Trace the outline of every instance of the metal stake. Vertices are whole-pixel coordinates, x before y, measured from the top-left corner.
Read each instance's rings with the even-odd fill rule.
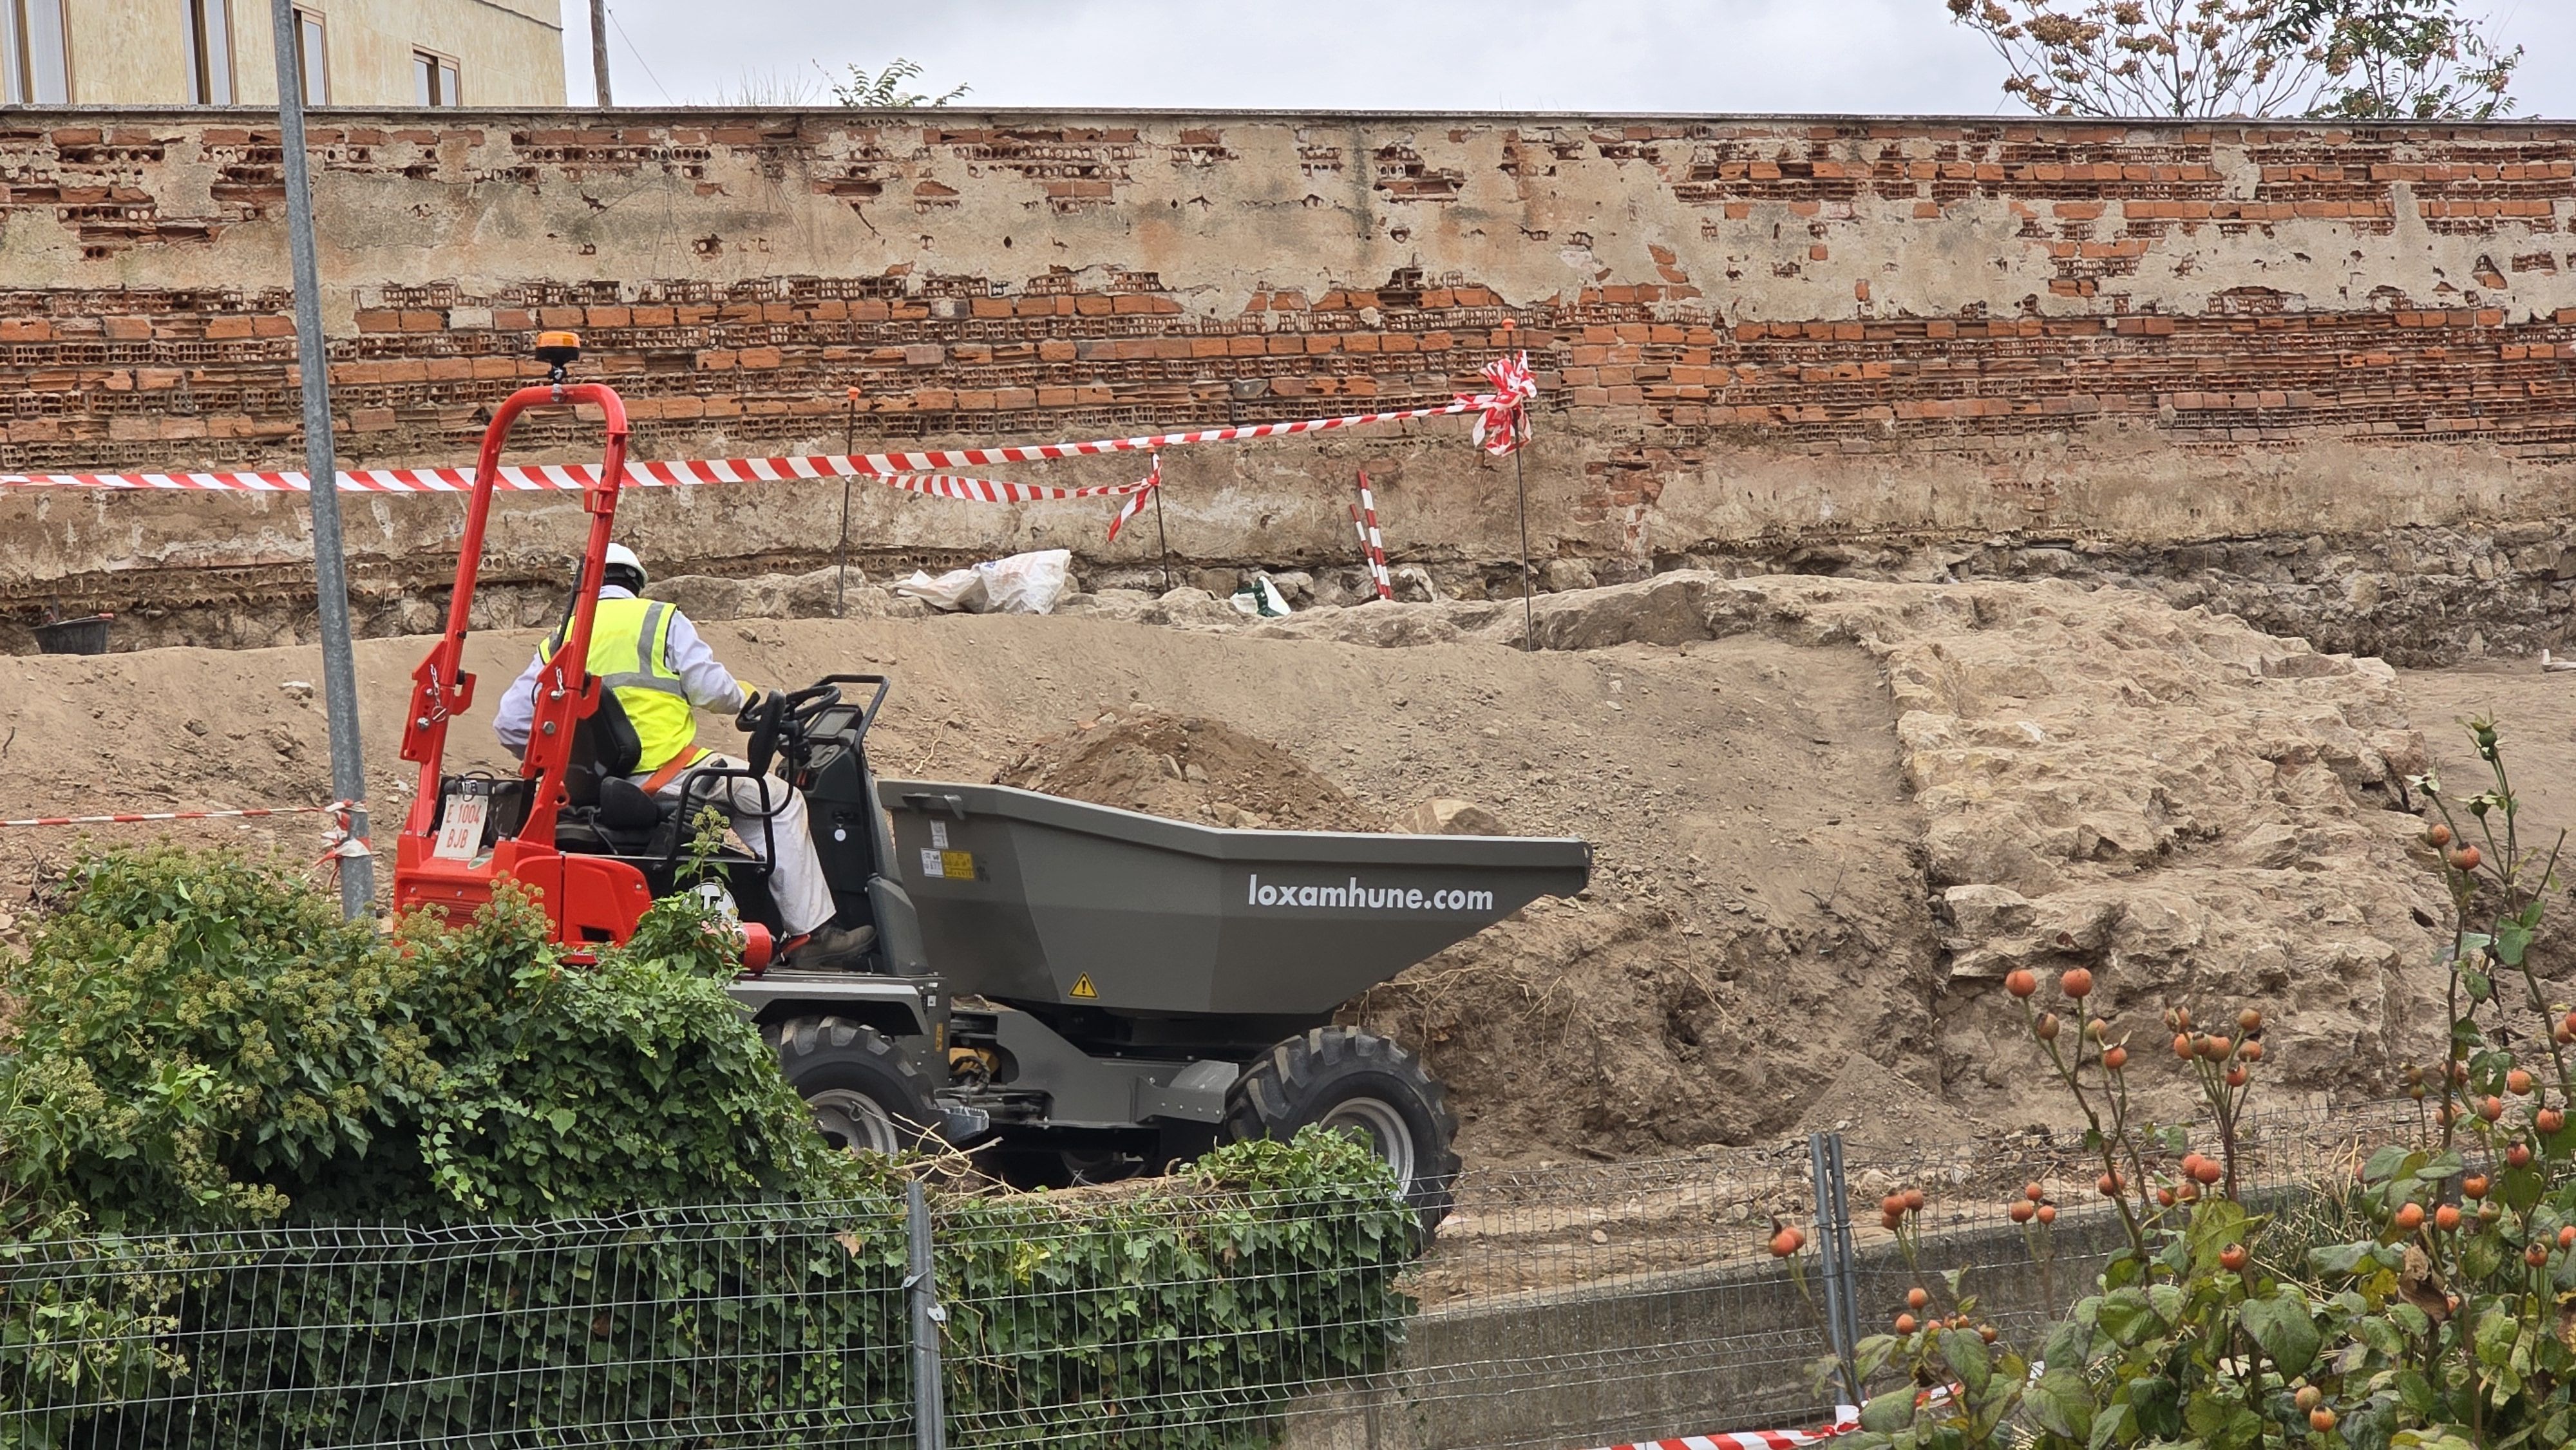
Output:
[[[846,587],[849,535],[849,522],[854,475],[845,475],[840,524],[840,536],[838,550],[838,578],[836,584],[836,617],[846,617]],[[854,454],[856,389],[852,388],[848,398],[845,419],[844,458]]]
[[[1513,451],[1519,507],[1520,559],[1523,576],[1523,592],[1525,623],[1524,634],[1524,653],[1534,650],[1534,634],[1531,568],[1527,516],[1526,484],[1522,456],[1526,443],[1525,437]]]
[[[922,1182],[915,1178],[906,1185],[909,1273],[904,1285],[909,1292],[911,1310],[916,1450],[945,1450],[944,1395],[942,1382],[940,1328],[948,1316],[936,1297],[931,1219]]]
[[[297,342],[323,661],[324,694],[334,793],[352,803],[348,835],[361,843],[368,837],[365,782],[352,649],[347,577],[342,537],[305,127],[296,12],[292,0],[272,0],[273,34]],[[353,918],[371,911],[374,885],[373,858],[360,854],[338,858],[343,912]]]
[[[1161,554],[1161,567],[1166,594],[1170,592],[1173,586],[1169,560],[1168,537],[1165,531],[1161,489],[1158,485],[1153,491],[1159,546]]]

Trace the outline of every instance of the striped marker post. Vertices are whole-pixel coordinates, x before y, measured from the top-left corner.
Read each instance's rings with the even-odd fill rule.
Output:
[[[1358,504],[1351,508],[1351,516],[1367,561],[1378,598],[1383,601],[1392,601],[1394,597],[1390,576],[1385,560],[1381,531],[1375,511],[1372,488],[1364,468],[1357,473]]]

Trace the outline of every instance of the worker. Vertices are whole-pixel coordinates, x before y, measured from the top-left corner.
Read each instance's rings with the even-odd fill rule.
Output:
[[[690,768],[745,769],[745,762],[697,747],[691,706],[732,714],[758,698],[718,661],[691,621],[673,604],[639,598],[647,576],[634,551],[613,542],[607,550],[586,667],[614,694],[641,744],[633,781],[661,802],[677,803]],[[875,938],[873,927],[843,928],[834,923],[835,904],[811,835],[802,794],[781,780],[726,777],[718,791],[696,797],[724,809],[738,835],[756,852],[774,841],[770,888],[787,935],[778,952],[784,966],[855,967]],[[502,745],[524,757],[532,726],[539,676],[561,634],[538,653],[502,699],[493,728]],[[769,830],[754,825],[767,815]]]

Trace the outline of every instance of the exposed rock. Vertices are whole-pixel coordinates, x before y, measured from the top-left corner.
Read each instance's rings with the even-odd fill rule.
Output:
[[[1501,819],[1488,809],[1466,801],[1447,798],[1436,798],[1417,805],[1404,819],[1402,828],[1414,834],[1500,836],[1510,834]]]

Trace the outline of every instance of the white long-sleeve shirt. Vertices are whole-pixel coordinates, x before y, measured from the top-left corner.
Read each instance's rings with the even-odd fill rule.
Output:
[[[698,708],[720,712],[736,712],[743,701],[744,689],[716,658],[691,621],[671,605],[665,652],[666,663],[676,672],[689,701]],[[495,736],[515,756],[523,756],[532,730],[538,678],[547,661],[542,647],[501,699],[494,723]],[[599,596],[603,600],[635,597],[629,590],[612,585],[603,587]]]

